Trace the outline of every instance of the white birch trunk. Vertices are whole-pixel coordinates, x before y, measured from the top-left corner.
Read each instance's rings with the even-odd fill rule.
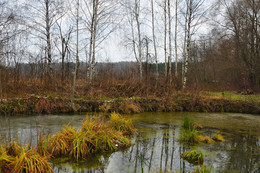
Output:
[[[175,9],[175,77],[179,76],[178,75],[178,48],[177,41],[178,25],[178,0],[176,0]]]
[[[189,9],[188,14],[188,20],[187,35],[187,50],[185,58],[184,71],[183,87],[184,90],[186,88],[187,78],[188,68],[190,56],[190,52],[191,36],[191,30],[192,14],[192,0],[188,1],[190,2],[188,8]]]
[[[168,18],[169,22],[168,20],[169,24],[168,22],[169,28],[168,32],[169,40],[169,60],[168,58],[169,68],[168,75],[170,86],[172,82],[171,76],[173,75],[171,75],[172,67],[172,63],[171,65],[172,61],[172,45],[171,40],[172,42],[171,37],[171,6],[170,1],[172,0],[168,0]]]
[[[164,33],[164,48],[165,64],[165,76],[166,78],[168,73],[167,62],[167,0],[164,0],[164,30],[165,28]]]
[[[152,17],[152,29],[153,35],[154,51],[155,55],[156,71],[156,78],[158,81],[159,73],[158,68],[158,64],[157,49],[156,41],[155,30],[155,22],[154,7],[154,1],[152,0],[151,1]]]

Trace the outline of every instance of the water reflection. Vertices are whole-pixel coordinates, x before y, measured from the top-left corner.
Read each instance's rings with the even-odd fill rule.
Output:
[[[191,147],[183,145],[179,140],[181,132],[180,126],[182,122],[183,114],[170,113],[156,114],[149,113],[132,116],[136,128],[138,128],[139,133],[133,137],[132,146],[124,151],[112,153],[106,153],[102,155],[90,157],[80,163],[74,163],[70,160],[60,159],[53,162],[54,171],[58,173],[65,172],[85,173],[114,172],[131,172],[135,173],[144,172],[158,172],[158,170],[176,172],[189,172],[197,168],[180,158],[181,153],[191,149],[201,150],[205,155],[205,164],[208,166],[212,165],[214,172],[260,172],[260,128],[259,130],[260,117],[250,115],[230,114],[196,114],[190,113],[192,119],[202,124],[205,128],[203,134],[212,137],[217,130],[222,130],[224,137],[228,140],[224,143]],[[75,116],[62,115],[58,116],[53,115],[51,116],[18,117],[0,117],[0,134],[6,141],[17,139],[23,142],[27,140],[35,144],[37,143],[37,136],[43,129],[46,134],[50,132],[55,134],[65,124],[69,122],[76,127],[80,127],[84,116],[79,115]]]

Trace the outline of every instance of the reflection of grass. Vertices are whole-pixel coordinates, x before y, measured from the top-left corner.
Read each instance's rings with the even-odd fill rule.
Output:
[[[204,165],[203,165],[199,167],[192,173],[210,173],[212,168],[211,166],[210,168]]]

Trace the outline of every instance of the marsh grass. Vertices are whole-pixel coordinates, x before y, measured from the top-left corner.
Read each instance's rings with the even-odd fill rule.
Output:
[[[225,142],[225,140],[223,136],[219,134],[215,134],[212,139],[217,142]]]
[[[181,141],[183,141],[187,143],[192,145],[202,143],[208,144],[212,144],[215,140],[211,139],[210,137],[206,136],[199,135],[199,131],[197,130],[201,130],[203,128],[202,125],[199,124],[191,120],[190,119],[187,115],[185,115],[183,120],[183,124],[182,126],[183,128],[181,137]]]
[[[195,128],[194,125],[197,124],[188,117],[190,116],[185,115],[183,121],[183,127],[184,129],[192,131],[196,129]]]
[[[201,143],[210,144],[214,143],[214,140],[208,136],[197,135],[195,141],[196,141]]]
[[[13,169],[14,157],[7,155],[6,151],[4,151],[4,150],[1,146],[0,151],[0,171],[1,173],[8,172],[12,172]]]
[[[197,136],[198,135],[198,131],[197,131],[193,129],[194,130],[189,130],[183,129],[182,136],[181,135],[181,140],[189,144],[195,144],[199,143]]]
[[[74,128],[73,129],[69,123],[67,126],[57,133],[58,134],[53,135],[49,141],[47,141],[47,151],[54,157],[58,157],[71,154],[70,153],[71,147],[72,142],[75,137],[76,131]]]
[[[76,160],[84,159],[91,155],[104,152],[111,152],[119,150],[127,147],[131,145],[131,141],[128,135],[133,134],[135,131],[132,121],[125,118],[118,114],[112,114],[110,120],[106,121],[100,117],[95,117],[91,118],[87,115],[83,122],[82,128],[77,130],[68,125],[56,134],[49,138],[47,137],[46,139],[40,138],[39,143],[37,147],[39,153],[44,156],[48,156],[50,154],[53,158],[64,157],[69,157]]]
[[[36,150],[32,149],[22,148],[20,153],[19,155],[15,157],[15,164],[13,172],[21,173],[25,172],[36,173],[52,173],[53,171],[48,161],[48,158],[43,157],[36,152]]]
[[[195,173],[210,173],[212,168],[212,166],[210,167],[208,167],[204,165],[203,165],[199,167],[194,171],[192,172]]]
[[[16,156],[20,154],[18,153],[20,153],[22,149],[21,145],[14,141],[14,142],[8,144],[5,148],[6,151],[9,156]]]
[[[182,154],[181,155],[181,159],[182,157],[185,161],[186,160],[191,163],[195,165],[202,165],[204,162],[204,157],[202,152],[192,151],[188,152],[186,152]]]
[[[36,149],[32,148],[30,148],[28,144],[26,147],[21,147],[21,145],[16,142],[14,142],[0,147],[0,172],[3,173],[7,173],[11,172],[16,173],[52,173],[53,171],[48,161],[49,159],[48,157],[44,157],[39,154]]]
[[[133,134],[135,133],[135,129],[133,125],[131,120],[129,119],[123,118],[120,114],[114,113],[112,113],[110,119],[110,126],[112,126],[115,130],[122,131],[124,134],[129,135]]]
[[[89,156],[105,152],[112,152],[131,146],[131,141],[128,136],[134,132],[135,132],[132,121],[122,117],[121,115],[113,115],[111,119],[107,122],[102,118],[90,118],[86,116],[81,129],[75,129],[69,124],[66,126],[56,134],[52,136],[48,135],[44,137],[41,133],[37,146],[31,149],[30,144],[23,148],[18,142],[14,142],[0,146],[0,173],[7,173],[11,172],[16,173],[52,173],[53,171],[48,161],[52,158],[59,158],[64,157],[76,160],[84,159]]]

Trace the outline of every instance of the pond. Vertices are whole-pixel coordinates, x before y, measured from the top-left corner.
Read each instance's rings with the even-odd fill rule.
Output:
[[[138,172],[157,172],[161,171],[178,172],[190,172],[196,169],[196,167],[180,158],[181,154],[186,151],[195,150],[203,152],[205,159],[205,165],[212,166],[212,172],[231,173],[241,172],[244,173],[255,173],[260,172],[260,116],[241,114],[217,113],[145,113],[128,116],[133,120],[134,126],[138,129],[138,133],[132,137],[132,146],[126,150],[112,153],[103,153],[99,155],[90,157],[85,160],[78,163],[65,159],[58,159],[53,161],[52,165],[55,173],[72,172],[80,173],[83,172]],[[1,138],[7,141],[14,140],[18,140],[23,144],[30,143],[34,145],[36,144],[40,133],[48,134],[58,132],[62,127],[70,122],[72,126],[80,128],[85,115],[46,115],[44,116],[32,116],[0,117],[0,132]],[[188,146],[180,142],[181,127],[184,114],[188,114],[189,118],[204,126],[202,134],[212,137],[219,130],[227,142],[219,143],[214,143],[210,145]]]

